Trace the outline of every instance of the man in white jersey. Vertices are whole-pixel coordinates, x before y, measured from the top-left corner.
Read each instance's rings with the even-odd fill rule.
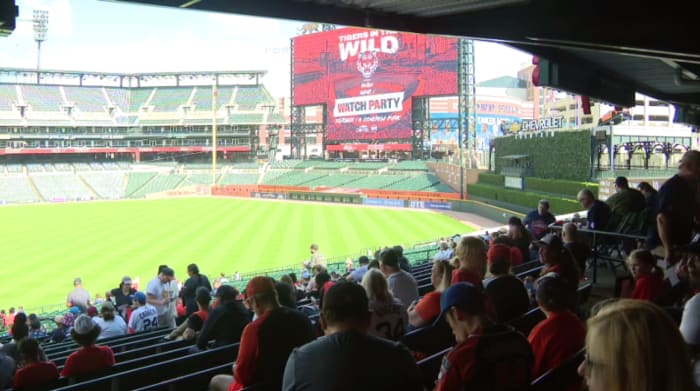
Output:
[[[175,328],[175,320],[169,303],[176,301],[176,297],[170,297],[171,292],[170,283],[174,278],[174,270],[162,264],[159,268],[159,274],[148,283],[146,292],[147,294],[147,302],[156,308],[158,315],[158,324],[161,326]]]
[[[146,295],[142,292],[138,292],[134,294],[134,305],[135,309],[132,313],[128,325],[128,332],[132,333],[151,330],[157,328],[159,324],[158,321],[158,314],[156,308],[149,304],[148,305]]]

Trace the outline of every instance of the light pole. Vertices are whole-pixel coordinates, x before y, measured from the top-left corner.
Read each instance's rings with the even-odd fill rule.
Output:
[[[40,69],[40,59],[41,43],[47,39],[48,25],[49,16],[48,10],[41,10],[35,9],[33,12],[33,22],[34,38],[37,43],[37,71],[41,70]],[[37,72],[37,83],[39,79],[39,74]]]

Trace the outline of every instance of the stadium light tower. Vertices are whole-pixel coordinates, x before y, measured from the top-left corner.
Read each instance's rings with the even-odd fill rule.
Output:
[[[40,59],[41,43],[47,39],[48,25],[49,15],[48,10],[41,10],[35,9],[33,12],[33,22],[34,38],[37,43],[37,70],[40,70]]]

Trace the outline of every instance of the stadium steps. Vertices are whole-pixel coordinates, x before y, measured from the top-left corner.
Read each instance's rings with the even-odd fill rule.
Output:
[[[125,196],[130,197],[135,193],[139,191],[143,188],[157,176],[157,173],[153,172],[145,172],[147,173],[139,172],[134,172],[136,173],[131,173],[128,177],[126,185]]]
[[[102,198],[95,190],[82,176],[78,175],[75,176],[77,176],[79,180],[83,185],[91,194],[93,196],[97,199],[101,199]]]
[[[30,186],[36,198],[42,201],[46,201],[46,200],[41,194],[35,184],[31,176],[28,175],[27,178]]]

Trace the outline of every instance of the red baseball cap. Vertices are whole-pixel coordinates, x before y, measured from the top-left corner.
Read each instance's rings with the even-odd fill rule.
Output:
[[[511,261],[511,251],[509,247],[505,245],[501,244],[495,244],[491,245],[488,251],[487,256],[488,263],[492,263],[496,258],[505,259],[503,260]]]
[[[257,296],[258,295],[275,291],[274,281],[271,278],[262,276],[257,276],[250,280],[247,285],[245,291],[247,297]]]

